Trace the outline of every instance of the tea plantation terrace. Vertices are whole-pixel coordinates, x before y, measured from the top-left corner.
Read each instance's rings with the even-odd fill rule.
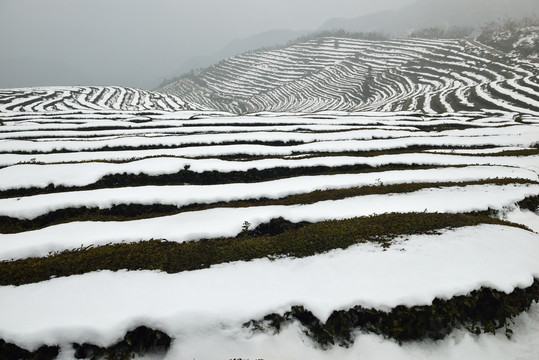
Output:
[[[0,350],[10,358],[110,356],[115,359],[161,349],[165,358],[227,356],[233,353],[245,357],[270,356],[274,341],[301,354],[356,356],[367,350],[387,352],[390,345],[407,356],[418,355],[412,348],[438,338],[442,345],[477,334],[477,339],[454,344],[454,353],[513,354],[521,344],[529,350],[539,309],[538,226],[539,172],[538,117],[532,113],[469,111],[440,115],[406,111],[381,113],[328,111],[314,114],[262,113],[240,116],[224,112],[195,110],[168,112],[159,107],[150,110],[86,109],[26,111],[22,107],[1,113],[0,140],[0,306],[8,311],[0,312]]]
[[[493,50],[474,41],[461,40],[398,39],[382,41],[375,41],[337,37],[322,37],[274,50],[253,51],[229,58],[199,72],[184,77],[158,90],[163,93],[178,96],[188,102],[209,109],[243,113],[266,111],[295,112],[313,112],[327,110],[360,111],[422,111],[430,114],[472,110],[502,110],[533,114],[539,114],[539,85],[537,64]]]

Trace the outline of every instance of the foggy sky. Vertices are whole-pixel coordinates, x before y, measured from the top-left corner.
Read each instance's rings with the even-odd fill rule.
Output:
[[[192,57],[216,52],[233,40],[273,29],[314,30],[331,17],[355,16],[379,10],[399,7],[413,0],[275,0],[53,0],[0,0],[0,87],[13,87],[37,85],[83,84],[106,85],[123,85],[147,88],[155,86],[178,67],[185,60]]]
[[[0,87],[12,87],[46,85],[122,85],[149,88],[155,87],[164,77],[170,75],[184,60],[200,55],[215,53],[234,39],[242,38],[273,29],[316,30],[326,21],[333,17],[350,18],[382,10],[400,8],[415,0],[178,0],[0,0]]]

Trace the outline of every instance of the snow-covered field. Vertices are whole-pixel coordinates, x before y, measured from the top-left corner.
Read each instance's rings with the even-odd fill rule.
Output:
[[[76,355],[72,344],[89,343],[104,347],[119,343],[127,332],[142,325],[165,332],[173,340],[167,353],[135,354],[142,359],[358,359],[446,359],[536,359],[539,352],[539,309],[536,303],[513,319],[513,335],[509,340],[501,329],[497,334],[475,334],[455,325],[442,340],[423,338],[400,343],[389,337],[357,329],[349,348],[335,344],[323,349],[297,320],[277,333],[256,331],[241,324],[272,314],[283,314],[295,306],[303,306],[323,323],[336,311],[359,307],[389,312],[398,307],[430,306],[435,299],[448,300],[487,288],[507,293],[530,287],[539,276],[539,209],[526,209],[522,200],[536,202],[539,195],[539,118],[529,115],[515,122],[513,113],[489,114],[464,112],[441,116],[405,112],[292,114],[264,113],[247,116],[196,111],[141,113],[119,110],[123,104],[135,101],[135,94],[124,89],[77,89],[79,103],[101,97],[103,105],[115,104],[118,117],[98,112],[39,112],[31,97],[17,106],[22,109],[0,113],[0,220],[3,231],[0,236],[0,273],[4,267],[35,256],[42,262],[67,250],[78,249],[82,252],[114,244],[126,246],[156,238],[180,244],[234,237],[280,216],[293,224],[378,216],[386,213],[462,214],[471,218],[479,213],[525,226],[515,227],[508,223],[486,223],[415,233],[413,227],[410,233],[388,235],[389,248],[373,240],[301,257],[282,255],[212,264],[188,271],[168,273],[156,268],[112,271],[108,268],[63,276],[17,284],[3,278],[0,293],[0,339],[32,351],[43,345],[60,346],[59,359],[71,359]],[[373,189],[365,193],[308,201],[293,199],[353,189]],[[127,218],[115,217],[122,212],[139,211]]]

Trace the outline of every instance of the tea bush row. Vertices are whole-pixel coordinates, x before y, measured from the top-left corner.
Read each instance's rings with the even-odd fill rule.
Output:
[[[407,193],[429,188],[435,188],[491,184],[496,185],[538,183],[529,180],[504,178],[462,182],[412,183],[407,183],[387,185],[377,185],[339,189],[323,190],[316,190],[308,193],[292,195],[277,199],[271,199],[265,198],[207,203],[200,204],[196,203],[178,207],[174,205],[154,204],[149,205],[137,204],[125,204],[115,205],[110,208],[104,209],[97,207],[72,207],[53,211],[39,216],[33,219],[21,219],[5,216],[0,216],[0,233],[15,233],[39,229],[52,225],[76,221],[123,221],[171,215],[189,211],[197,211],[220,207],[240,207],[309,204],[327,200],[337,200],[350,197],[379,194]]]
[[[44,281],[54,277],[67,276],[101,270],[160,270],[171,273],[207,268],[215,264],[237,261],[247,261],[259,258],[285,256],[298,257],[306,257],[337,249],[344,249],[352,245],[369,241],[378,243],[382,246],[390,246],[392,238],[401,235],[431,233],[440,229],[487,224],[496,224],[523,227],[482,214],[415,213],[392,213],[340,220],[331,220],[314,223],[292,223],[282,218],[275,219],[252,230],[242,231],[237,237],[209,239],[179,243],[162,240],[152,240],[133,243],[123,243],[69,250],[51,254],[47,257],[29,258],[0,262],[0,285],[19,285]]]

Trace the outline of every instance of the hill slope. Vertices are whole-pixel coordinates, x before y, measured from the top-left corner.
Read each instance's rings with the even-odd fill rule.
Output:
[[[158,90],[166,94],[178,96],[192,103],[199,104],[204,108],[228,111],[239,113],[268,111],[295,112],[310,112],[328,110],[359,111],[423,111],[431,114],[458,111],[499,110],[535,114],[539,114],[539,69],[537,65],[497,51],[474,41],[456,40],[401,39],[381,41],[374,41],[340,37],[324,37],[307,41],[277,50],[250,52],[224,60],[196,74],[187,76]]]
[[[0,112],[40,112],[73,111],[80,110],[103,111],[113,110],[130,111],[139,111],[150,110],[169,111],[186,110],[191,108],[184,101],[173,95],[164,95],[160,93],[125,87],[115,86],[72,86],[68,87],[39,87],[4,89],[0,89]]]

